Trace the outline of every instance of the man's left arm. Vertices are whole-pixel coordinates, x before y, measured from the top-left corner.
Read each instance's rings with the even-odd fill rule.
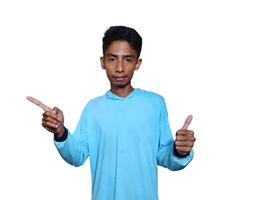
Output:
[[[195,139],[193,131],[187,130],[188,127],[192,120],[192,116],[190,114],[184,124],[182,128],[176,132],[176,137],[174,141],[173,139],[171,131],[168,120],[168,115],[166,105],[164,99],[163,99],[162,103],[160,121],[160,138],[158,150],[157,155],[157,161],[158,165],[162,166],[174,171],[182,169],[188,165],[193,158],[193,147]]]

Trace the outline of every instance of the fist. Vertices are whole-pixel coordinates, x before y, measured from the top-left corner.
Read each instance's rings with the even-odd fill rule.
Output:
[[[192,120],[192,115],[189,115],[185,121],[185,122],[182,128],[176,132],[175,144],[175,148],[178,154],[182,156],[185,156],[189,154],[192,149],[194,145],[194,143],[196,139],[194,136],[194,132],[190,130],[187,130]]]
[[[56,107],[53,108],[53,109],[46,111],[43,114],[42,122],[42,126],[49,131],[55,134],[56,137],[59,138],[63,135],[64,131],[64,119],[63,112],[59,109]]]

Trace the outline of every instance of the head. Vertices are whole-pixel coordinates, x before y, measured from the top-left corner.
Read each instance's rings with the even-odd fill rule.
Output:
[[[128,27],[122,26],[111,26],[105,33],[103,40],[103,55],[101,58],[101,65],[104,70],[106,70],[107,76],[110,82],[112,87],[124,87],[130,84],[132,78],[135,70],[138,70],[141,64],[142,60],[139,58],[140,56],[142,45],[142,39],[140,35],[133,29]]]

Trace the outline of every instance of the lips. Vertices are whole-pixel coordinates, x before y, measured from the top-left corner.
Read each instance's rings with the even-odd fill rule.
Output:
[[[113,78],[117,81],[122,81],[127,77],[125,76],[113,76]]]

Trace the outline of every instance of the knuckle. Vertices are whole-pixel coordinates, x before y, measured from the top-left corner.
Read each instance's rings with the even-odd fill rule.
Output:
[[[54,122],[54,119],[51,117],[47,117],[47,121],[52,122]]]
[[[53,127],[53,124],[50,122],[46,122],[46,125],[49,127]]]

